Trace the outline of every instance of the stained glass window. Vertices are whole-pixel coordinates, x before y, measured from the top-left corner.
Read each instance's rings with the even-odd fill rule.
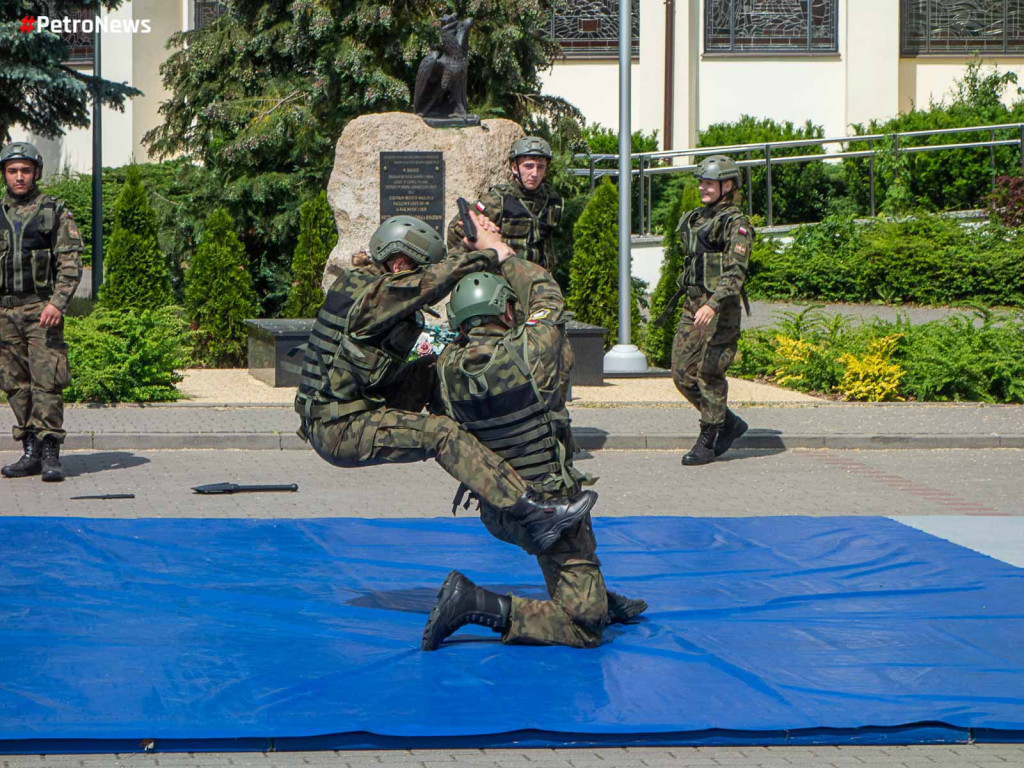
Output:
[[[619,35],[619,0],[562,0],[556,3],[552,17],[551,34],[561,46],[564,54],[569,57],[594,58],[614,57],[618,55]],[[639,55],[639,0],[632,0],[632,55]]]
[[[225,14],[228,9],[226,4],[217,0],[194,0],[194,29],[201,29],[220,16]]]
[[[705,53],[777,52],[832,53],[838,51],[837,0],[705,0]]]
[[[901,0],[901,52],[905,55],[933,54],[950,55],[972,55],[976,53],[993,53],[1024,54],[1024,0]]]
[[[68,64],[92,64],[93,58],[95,31],[86,32],[82,31],[82,25],[78,24],[78,31],[59,33],[69,47],[68,57],[64,62]],[[73,19],[93,20],[97,13],[92,9],[74,9],[66,15]]]

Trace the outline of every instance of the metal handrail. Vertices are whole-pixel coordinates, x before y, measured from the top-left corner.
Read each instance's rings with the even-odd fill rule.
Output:
[[[766,224],[774,225],[771,174],[772,165],[805,162],[838,162],[851,159],[869,159],[870,211],[872,216],[876,215],[875,192],[875,158],[879,151],[892,152],[896,159],[902,154],[984,148],[990,149],[990,165],[993,187],[995,178],[995,147],[1018,146],[1020,151],[1020,165],[1024,169],[1024,122],[987,125],[879,134],[873,134],[692,148],[666,151],[633,153],[630,158],[639,162],[639,167],[631,170],[631,175],[638,178],[640,234],[651,234],[651,213],[652,189],[651,176],[692,171],[697,164],[654,165],[675,158],[730,153],[746,153],[748,160],[736,160],[739,167],[747,170],[747,183],[751,180],[750,171],[751,167],[764,167],[766,190]],[[599,178],[618,175],[618,168],[596,168],[598,162],[618,161],[619,154],[575,154],[572,159],[585,159],[589,167],[571,169],[572,175],[589,177],[591,190]],[[948,134],[960,134],[989,131],[990,140],[932,145],[906,146],[905,139]],[[834,144],[850,145],[859,142],[868,142],[870,150],[844,150],[792,156],[773,156],[773,151],[786,149]],[[1013,139],[995,139],[995,132],[1017,130],[1017,137]],[[874,148],[874,142],[892,140],[892,147]],[[755,159],[750,157],[753,152],[763,152],[765,157]],[[748,196],[748,212],[752,213],[752,196]]]

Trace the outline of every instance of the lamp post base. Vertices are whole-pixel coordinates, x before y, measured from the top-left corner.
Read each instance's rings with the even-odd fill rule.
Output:
[[[635,344],[616,344],[609,352],[605,353],[603,360],[603,369],[605,373],[644,373],[648,368],[646,357]]]

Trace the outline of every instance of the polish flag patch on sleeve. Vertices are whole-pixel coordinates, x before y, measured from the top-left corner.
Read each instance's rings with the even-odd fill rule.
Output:
[[[745,236],[749,234],[749,232],[746,228],[741,226],[737,229],[740,234]]]

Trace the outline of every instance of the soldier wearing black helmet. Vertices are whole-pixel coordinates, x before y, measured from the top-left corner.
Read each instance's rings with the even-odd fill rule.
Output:
[[[519,257],[538,264],[552,272],[556,266],[553,242],[553,234],[561,218],[563,205],[562,199],[545,180],[553,154],[549,143],[540,137],[526,137],[516,141],[508,153],[512,180],[494,185],[479,199],[476,208],[499,227],[503,240],[511,246]],[[460,217],[456,216],[449,224],[447,240],[449,248],[454,252],[461,250],[464,233]]]
[[[432,391],[419,364],[406,364],[424,324],[422,310],[440,301],[463,276],[484,270],[495,270],[513,254],[490,224],[480,217],[477,250],[452,259],[444,259],[446,248],[438,232],[420,220],[409,216],[395,216],[382,223],[370,240],[369,254],[339,276],[328,291],[305,348],[295,407],[302,421],[299,433],[330,464],[347,468],[388,463],[405,463],[434,458],[446,471],[496,507],[519,519],[538,548],[547,549],[562,531],[585,517],[597,497],[591,492],[578,493],[573,499],[537,500],[517,471],[447,417],[421,412]]]
[[[455,287],[448,308],[449,324],[460,336],[445,348],[438,361],[438,390],[434,403],[466,430],[515,466],[534,491],[548,498],[576,494],[584,476],[573,467],[573,444],[569,415],[565,405],[567,383],[573,360],[565,330],[564,300],[556,280],[542,267],[517,258],[503,263],[500,276],[483,273],[466,276]],[[483,503],[480,517],[492,534],[537,556],[551,600],[537,600],[489,592],[454,570],[446,578],[423,634],[422,649],[435,651],[443,640],[466,623],[481,624],[500,632],[506,644],[559,644],[582,649],[600,646],[604,624],[627,621],[645,610],[647,603],[606,591],[589,516],[562,534],[551,548],[541,553],[532,544],[519,521]]]
[[[735,357],[740,331],[742,308],[747,303],[743,289],[755,232],[746,216],[734,202],[741,183],[741,172],[735,162],[725,155],[712,155],[702,160],[695,171],[703,207],[682,215],[677,232],[685,255],[678,291],[656,323],[660,324],[672,315],[679,300],[683,298],[683,309],[673,342],[672,367],[674,383],[684,397],[700,411],[700,433],[694,446],[681,459],[686,466],[707,464],[726,452],[747,429],[747,423],[727,407],[728,386],[726,372]]]
[[[15,462],[0,469],[2,476],[11,478],[39,475],[47,482],[64,480],[59,449],[65,438],[62,391],[69,383],[70,375],[63,333],[63,317],[81,278],[83,242],[71,214],[62,200],[42,193],[36,185],[43,171],[43,158],[31,143],[13,142],[0,151],[0,160],[6,191],[0,209],[0,388],[5,392],[15,416],[14,439],[23,443],[24,454]]]

